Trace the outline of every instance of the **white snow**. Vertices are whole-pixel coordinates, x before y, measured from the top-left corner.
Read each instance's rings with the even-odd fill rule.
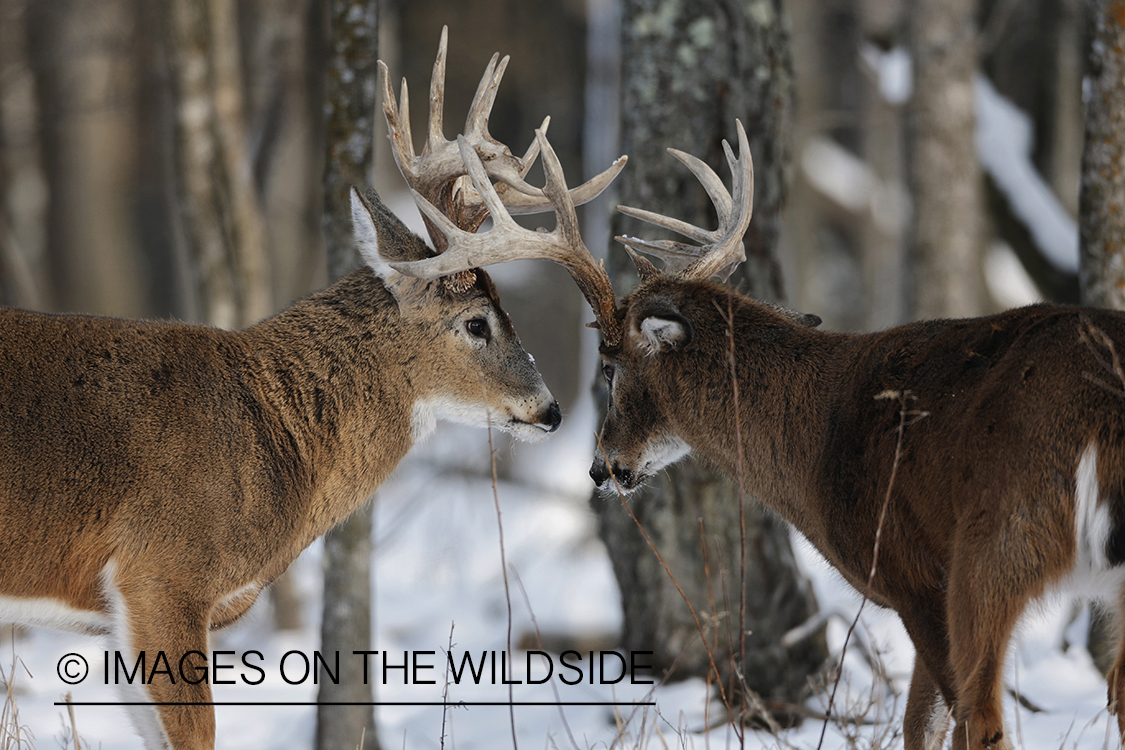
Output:
[[[442,427],[429,445],[410,457],[378,494],[376,529],[376,632],[372,649],[391,653],[390,664],[403,663],[403,651],[437,653],[418,657],[435,668],[419,672],[437,685],[403,685],[402,670],[389,670],[388,685],[377,685],[377,701],[441,701],[446,648],[456,655],[505,651],[508,615],[485,431]],[[502,482],[497,488],[509,571],[513,642],[534,637],[536,624],[545,636],[595,639],[616,633],[621,621],[619,596],[585,491],[559,494]],[[737,737],[719,721],[721,706],[705,702],[706,686],[698,679],[666,686],[563,684],[552,678],[547,685],[515,685],[512,694],[516,701],[656,701],[653,707],[542,706],[514,708],[516,733],[522,748],[672,748],[737,747]],[[1068,602],[1047,601],[1022,625],[1015,652],[1009,659],[1008,680],[1045,711],[1034,714],[1007,699],[1007,724],[1026,748],[1100,747],[1112,726],[1105,709],[1105,688],[1081,642],[1082,627],[1068,624]],[[837,707],[878,723],[860,726],[830,724],[824,747],[837,748],[858,737],[859,746],[901,747],[900,726],[913,655],[910,643],[894,614],[868,604],[847,654]],[[1,661],[8,672],[14,652],[32,675],[19,670],[15,682],[21,724],[32,732],[38,749],[60,747],[65,708],[53,705],[69,691],[75,701],[119,701],[113,687],[103,684],[105,641],[89,637],[36,629],[3,648]],[[277,667],[284,654],[293,649],[310,656],[318,646],[320,570],[319,542],[295,563],[298,586],[307,597],[305,629],[280,635],[271,631],[265,606],[257,605],[244,621],[213,638],[212,649],[236,651],[228,678],[258,677],[240,664],[243,656],[266,671],[264,683],[215,686],[215,701],[314,701],[315,685],[286,685]],[[310,706],[218,706],[218,748],[311,748],[316,710]],[[478,706],[447,710],[445,747],[460,750],[510,748],[512,729],[508,707]],[[812,579],[823,610],[831,612],[828,641],[837,655],[860,599],[805,542],[797,538],[798,558]],[[384,748],[441,748],[442,708],[435,706],[385,706],[376,711]],[[93,747],[108,750],[141,746],[122,708],[77,706],[75,712],[79,735]],[[816,748],[822,723],[811,720],[777,738],[765,732],[749,732],[746,746]],[[466,676],[448,692],[453,701],[508,701],[508,687],[485,678],[476,686]],[[71,651],[87,657],[92,671],[86,682],[70,688],[56,674],[57,661]],[[474,446],[460,471],[437,471],[432,461],[460,447]],[[516,651],[514,676],[523,676],[528,658]],[[285,662],[290,680],[302,673],[300,659]],[[822,693],[808,703],[820,711],[828,699]],[[372,674],[380,673],[383,653],[370,662]],[[866,654],[877,654],[881,670],[874,670]],[[1063,651],[1064,634],[1079,641]],[[880,671],[890,676],[889,683],[874,676]],[[536,656],[531,669],[545,669]]]
[[[974,80],[977,151],[983,167],[1007,197],[1012,209],[1029,229],[1038,247],[1056,269],[1076,273],[1078,266],[1078,230],[1075,221],[1062,206],[1030,160],[1033,143],[1033,127],[1029,117],[997,92],[985,76],[977,76]]]
[[[866,42],[861,49],[861,58],[875,74],[881,96],[888,104],[901,105],[908,101],[912,92],[913,84],[912,60],[908,51],[903,47],[897,46],[885,51],[872,44]]]

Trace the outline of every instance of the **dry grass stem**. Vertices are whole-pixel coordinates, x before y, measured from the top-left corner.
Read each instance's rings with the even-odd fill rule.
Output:
[[[634,513],[614,475],[610,471],[610,477],[623,506],[653,552],[662,568],[673,584],[688,608],[702,640],[709,661],[710,667],[716,675],[721,674],[717,667],[713,652],[707,641],[704,627],[697,612],[676,578],[667,565],[655,544]],[[727,709],[729,721],[733,724],[736,722],[731,705],[721,680],[718,680],[722,702]],[[599,435],[595,433],[598,448],[607,464],[611,465]]]
[[[908,391],[883,392],[874,398],[879,399],[897,398],[899,402],[899,423],[897,429],[897,438],[891,474],[878,519],[872,553],[872,561],[865,589],[862,593],[860,605],[845,637],[826,711],[826,716],[817,746],[818,750],[822,749],[829,719],[831,717],[843,669],[843,664],[850,641],[868,600],[867,592],[871,587],[876,574],[882,534],[886,516],[900,464],[905,429],[908,425],[928,416],[928,412],[912,412],[907,410],[907,403],[915,397]]]
[[[498,493],[498,483],[494,444],[490,415],[487,427],[492,488],[499,534],[499,542],[507,615],[507,626],[506,643],[508,663],[512,665],[512,634],[513,618],[502,521],[502,515]],[[508,686],[509,698],[509,710],[513,750],[518,750],[518,744],[514,712],[514,689],[510,682]],[[486,389],[482,379],[482,392]]]
[[[1102,369],[1116,377],[1122,388],[1117,387],[1098,378],[1094,374],[1086,372],[1082,373],[1083,378],[1117,395],[1125,397],[1125,370],[1122,366],[1113,341],[1105,332],[1093,325],[1092,321],[1083,316],[1080,323],[1079,338],[1087,347]],[[1099,352],[1099,346],[1105,350],[1108,355],[1108,359]]]

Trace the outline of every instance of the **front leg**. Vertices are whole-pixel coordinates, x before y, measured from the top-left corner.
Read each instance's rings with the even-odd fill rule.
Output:
[[[124,701],[181,705],[133,706],[127,707],[147,750],[214,750],[215,723],[207,668],[209,607],[144,576],[117,582],[113,590],[115,646],[130,666],[143,662],[143,676],[138,674],[133,683],[120,685]]]

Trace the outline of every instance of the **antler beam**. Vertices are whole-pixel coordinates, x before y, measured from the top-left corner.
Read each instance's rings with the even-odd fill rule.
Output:
[[[719,227],[711,232],[683,221],[644,210],[618,205],[618,210],[625,214],[684,236],[701,244],[695,245],[673,240],[646,240],[620,235],[615,239],[630,249],[656,256],[665,261],[665,271],[687,279],[707,279],[716,275],[726,280],[737,265],[746,259],[742,240],[751,220],[753,204],[753,167],[747,137],[741,122],[736,120],[740,157],[736,159],[728,142],[724,140],[722,144],[732,175],[733,198],[717,174],[705,163],[692,155],[670,148],[669,152],[689,169],[701,183],[715,206],[719,222]]]
[[[595,260],[581,238],[575,207],[573,191],[568,191],[560,163],[543,130],[537,129],[536,142],[542,154],[546,183],[542,191],[525,184],[513,187],[526,195],[536,190],[544,196],[556,213],[556,228],[550,232],[529,230],[518,225],[512,217],[491,182],[484,162],[471,142],[464,135],[458,138],[459,151],[469,178],[493,219],[494,225],[489,231],[480,233],[465,231],[416,190],[412,191],[420,210],[442,235],[447,247],[444,253],[429,259],[391,264],[394,269],[403,274],[430,279],[476,267],[521,259],[547,259],[565,266],[594,311],[596,322],[593,326],[600,329],[608,345],[616,345],[621,339],[621,327],[617,318],[616,298],[603,265]],[[627,160],[623,155],[603,174],[619,172]]]
[[[397,103],[391,87],[388,68],[382,61],[378,62],[383,88],[383,106],[395,161],[411,189],[437,207],[461,229],[476,231],[488,214],[478,189],[465,179],[465,165],[458,143],[445,139],[443,115],[448,30],[443,28],[431,79],[427,136],[421,156],[415,153],[409,119],[409,100],[407,84],[403,78]],[[509,214],[533,214],[552,210],[552,204],[542,191],[523,181],[539,153],[538,141],[534,141],[522,158],[515,157],[508,147],[492,137],[488,131],[488,119],[509,59],[493,55],[484,72],[467,115],[463,135],[482,161],[490,178],[501,182],[495,189]],[[575,206],[590,201],[609,185],[625,163],[616,161],[609,169],[571,191],[571,199]],[[428,224],[432,240],[439,252],[444,251],[444,237]],[[540,129],[546,132],[550,117],[544,119]]]

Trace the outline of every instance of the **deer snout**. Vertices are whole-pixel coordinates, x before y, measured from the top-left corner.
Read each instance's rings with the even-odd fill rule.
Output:
[[[555,432],[559,427],[562,421],[562,417],[561,410],[557,401],[553,401],[548,408],[543,422],[548,428],[548,432]]]
[[[588,473],[597,487],[601,488],[610,478],[610,472],[605,462],[599,456],[593,463]]]
[[[616,463],[611,471],[603,458],[598,456],[592,464],[589,474],[599,489],[610,491],[617,488],[627,492],[635,488],[637,478],[633,471]],[[610,482],[610,478],[616,478],[616,487]]]

